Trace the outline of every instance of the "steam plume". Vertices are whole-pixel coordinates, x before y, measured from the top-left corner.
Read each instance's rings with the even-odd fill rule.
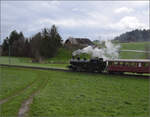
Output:
[[[82,49],[79,49],[75,51],[71,54],[73,54],[73,56],[82,54],[83,53],[89,54],[93,57],[97,57],[102,58],[106,60],[107,59],[115,59],[119,58],[119,51],[120,45],[115,45],[109,40],[105,41],[104,42],[105,47],[101,48],[89,46]]]

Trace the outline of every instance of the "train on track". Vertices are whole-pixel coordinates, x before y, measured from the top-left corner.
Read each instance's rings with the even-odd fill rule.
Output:
[[[117,59],[107,60],[103,60],[103,58],[95,58],[87,60],[86,58],[82,59],[81,60],[78,56],[77,58],[73,57],[72,58],[70,61],[69,69],[73,71],[84,72],[97,72],[99,73],[104,72],[113,73],[117,73],[121,74],[125,72],[136,73],[141,73],[139,74],[146,73],[150,73],[150,60],[148,59]]]

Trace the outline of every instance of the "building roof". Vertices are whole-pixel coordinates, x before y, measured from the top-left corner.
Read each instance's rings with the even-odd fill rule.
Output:
[[[115,62],[113,61],[120,62],[149,62],[150,64],[150,59],[111,59],[106,61],[110,61]]]
[[[93,45],[95,44],[91,41],[89,40],[91,39],[85,38],[73,38],[71,37],[67,39],[65,43],[67,43],[69,40],[71,43],[72,44],[84,44]]]

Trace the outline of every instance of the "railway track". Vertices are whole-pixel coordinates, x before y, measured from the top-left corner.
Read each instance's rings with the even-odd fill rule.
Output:
[[[31,66],[17,65],[2,64],[0,64],[0,66],[8,67],[23,68],[35,69],[42,70],[48,70],[55,71],[70,72],[75,72],[68,69],[56,68],[41,67],[35,66]],[[146,75],[131,74],[110,74],[112,75],[119,76],[123,76],[132,77],[141,78],[150,79],[150,76]],[[98,74],[109,75],[111,75],[106,72],[102,73],[92,73],[94,74]]]
[[[70,72],[68,69],[56,68],[40,67],[36,66],[37,67],[33,66],[29,66],[19,65],[14,65],[4,64],[0,64],[0,66],[9,67],[23,68],[35,69],[44,70],[50,70],[57,71]]]

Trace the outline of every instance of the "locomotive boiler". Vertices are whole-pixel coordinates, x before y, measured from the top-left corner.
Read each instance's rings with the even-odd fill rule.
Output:
[[[104,58],[95,58],[88,60],[86,58],[82,59],[81,60],[78,56],[77,58],[73,57],[72,58],[70,61],[70,64],[69,69],[73,70],[74,71],[79,71],[94,72],[100,72],[104,71],[106,67],[106,62],[102,59]]]

